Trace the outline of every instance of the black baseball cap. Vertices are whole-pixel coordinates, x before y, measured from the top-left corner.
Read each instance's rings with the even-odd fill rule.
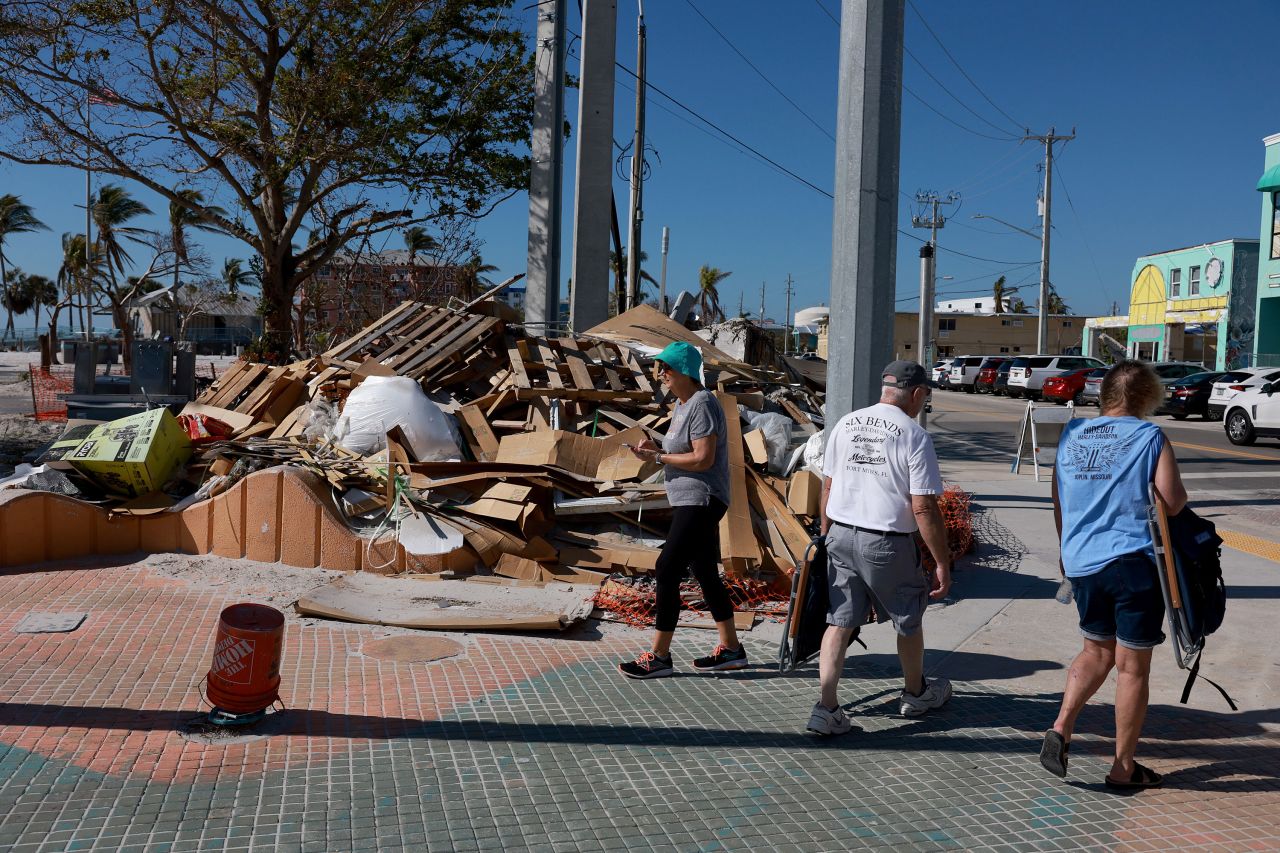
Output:
[[[907,389],[929,384],[926,372],[922,366],[914,361],[904,360],[894,360],[882,372],[882,385],[903,389]]]

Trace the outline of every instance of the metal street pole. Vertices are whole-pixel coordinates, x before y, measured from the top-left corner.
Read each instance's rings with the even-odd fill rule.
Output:
[[[571,323],[575,331],[586,330],[608,319],[610,259],[610,206],[612,202],[614,81],[616,53],[616,0],[583,0],[583,14],[576,172],[574,204]]]
[[[643,0],[639,0],[639,9],[637,23],[637,67],[636,112],[631,169],[630,204],[630,223],[627,253],[628,260],[627,281],[628,287],[626,304],[629,309],[639,303],[640,281],[642,210],[642,189],[645,139],[645,111],[647,39],[644,18]]]
[[[786,312],[784,316],[784,355],[788,354],[790,350],[791,326],[792,322],[791,305],[791,298],[793,291],[792,275],[788,273],[785,292],[786,296]]]
[[[86,302],[87,316],[87,324],[85,328],[85,340],[92,350],[93,331],[92,248],[91,235],[92,225],[91,156],[93,151],[87,140],[91,135],[91,110],[94,96],[88,95],[86,103],[86,162],[85,173],[86,211],[85,234],[85,279],[86,287],[83,296]],[[91,361],[96,365],[96,350],[91,354]],[[56,340],[50,344],[56,346]]]
[[[921,364],[927,371],[931,371],[933,359],[931,355],[933,316],[934,286],[935,282],[933,265],[935,252],[932,244],[928,243],[921,246],[919,254],[921,260],[920,307],[918,318],[918,329],[917,350]],[[927,428],[927,413],[923,408],[917,417],[919,425]]]
[[[660,282],[659,286],[660,292],[660,306],[663,314],[669,314],[670,309],[667,297],[666,285],[667,271],[667,263],[669,251],[669,228],[664,226],[662,231],[661,250],[661,261]]]
[[[901,131],[901,96],[905,0],[842,0],[836,148],[828,376],[825,421],[830,426],[850,411],[875,403],[881,394],[880,373],[891,358]]]
[[[565,0],[551,0],[538,6],[534,90],[534,111],[531,147],[531,161],[525,314],[526,322],[537,327],[540,334],[546,334],[559,319],[562,200],[565,55]]]

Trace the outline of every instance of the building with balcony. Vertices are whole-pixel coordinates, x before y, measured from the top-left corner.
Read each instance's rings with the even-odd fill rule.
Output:
[[[1257,191],[1263,192],[1259,258],[1254,312],[1256,329],[1251,363],[1259,365],[1280,365],[1280,133],[1264,138],[1264,173],[1256,186]]]

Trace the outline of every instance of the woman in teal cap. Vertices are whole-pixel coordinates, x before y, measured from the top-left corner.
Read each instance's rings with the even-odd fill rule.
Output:
[[[656,630],[651,651],[618,665],[621,673],[630,678],[645,679],[669,676],[675,671],[669,651],[681,604],[680,585],[691,568],[719,631],[720,642],[710,656],[693,660],[693,669],[705,672],[742,669],[747,666],[747,656],[738,639],[733,621],[733,607],[717,569],[720,551],[718,530],[730,500],[726,416],[716,397],[700,384],[702,358],[696,348],[686,342],[672,342],[655,358],[662,383],[677,399],[662,448],[648,438],[632,451],[639,457],[662,464],[672,516],[668,537],[656,564]]]

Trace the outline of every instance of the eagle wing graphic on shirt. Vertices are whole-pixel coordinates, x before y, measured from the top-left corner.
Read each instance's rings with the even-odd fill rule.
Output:
[[[1136,434],[1122,440],[1113,440],[1094,441],[1079,440],[1068,445],[1066,454],[1068,466],[1082,472],[1094,473],[1109,470],[1135,445],[1141,436]]]

